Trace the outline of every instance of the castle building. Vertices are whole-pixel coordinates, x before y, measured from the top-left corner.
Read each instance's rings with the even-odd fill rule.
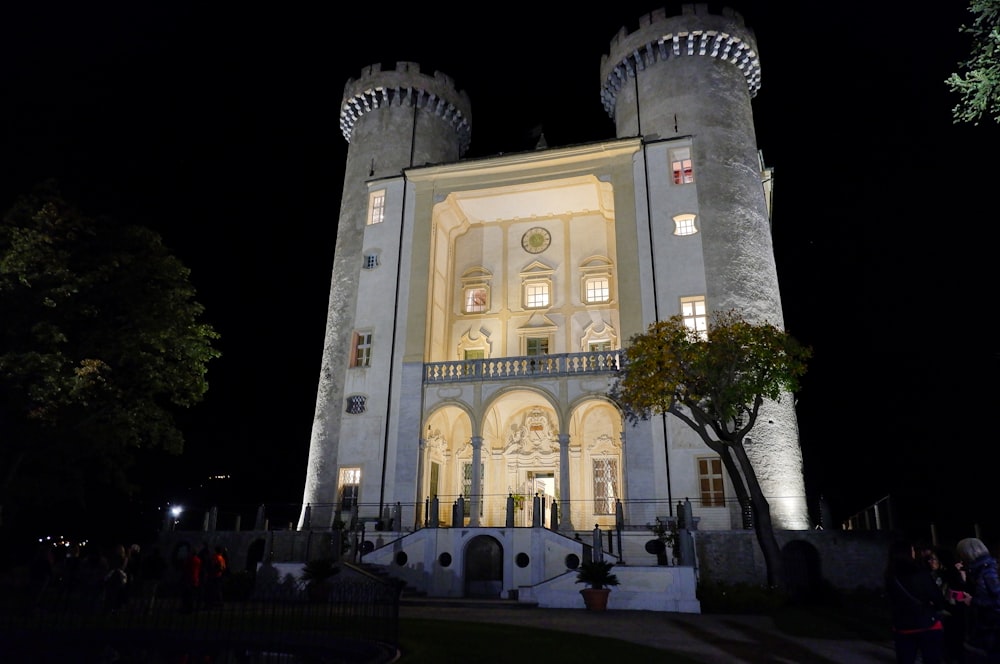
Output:
[[[770,230],[772,172],[764,165],[756,140],[751,103],[762,82],[754,34],[735,11],[711,12],[703,5],[686,5],[678,16],[653,11],[634,32],[619,31],[600,64],[600,101],[616,127],[616,137],[593,143],[463,160],[472,138],[471,101],[449,76],[403,61],[391,70],[372,65],[346,84],[339,125],[349,143],[320,376],[300,525],[326,523],[350,509],[406,533],[432,525],[495,528],[539,525],[561,533],[650,524],[690,498],[701,530],[744,528],[743,516],[720,461],[687,426],[668,415],[630,426],[607,395],[623,343],[654,321],[678,314],[700,329],[714,310],[737,309],[749,318],[784,325]],[[747,446],[779,529],[809,529],[801,457],[792,398],[767,404]]]

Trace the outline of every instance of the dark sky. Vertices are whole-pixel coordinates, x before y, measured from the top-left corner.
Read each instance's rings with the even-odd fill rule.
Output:
[[[294,4],[204,8],[207,3],[42,2],[0,9],[0,209],[44,177],[57,177],[67,197],[95,215],[104,213],[155,228],[189,268],[210,322],[221,332],[222,358],[210,364],[210,392],[205,402],[183,417],[189,444],[180,464],[166,466],[181,485],[211,472],[235,475],[234,501],[298,504],[301,499],[320,360],[346,146],[337,126],[343,84],[370,63],[407,60],[451,75],[472,101],[472,158],[533,148],[539,125],[551,147],[612,138],[615,129],[599,103],[599,61],[619,27],[636,28],[639,15],[669,3],[616,2],[593,10],[542,9],[537,4],[512,2],[489,6],[414,3],[418,7],[367,12],[363,2],[321,9]],[[816,353],[797,399],[808,489],[813,500],[824,494],[840,519],[890,494],[905,517],[968,529],[995,510],[994,473],[987,462],[998,439],[988,417],[998,402],[994,317],[998,127],[953,124],[950,111],[956,101],[943,82],[970,45],[958,27],[970,17],[958,1],[919,13],[893,12],[885,4],[733,2],[757,34],[763,86],[753,102],[760,148],[775,172],[774,237],[788,330]]]

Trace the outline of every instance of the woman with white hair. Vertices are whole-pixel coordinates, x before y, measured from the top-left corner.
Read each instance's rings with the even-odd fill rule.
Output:
[[[968,580],[971,597],[972,617],[969,643],[974,647],[985,650],[988,664],[1000,664],[1000,605],[1000,575],[997,568],[997,561],[983,542],[977,538],[967,538],[960,541],[955,550],[963,563],[968,576]]]

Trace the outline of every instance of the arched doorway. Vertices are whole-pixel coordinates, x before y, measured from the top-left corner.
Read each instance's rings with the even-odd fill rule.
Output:
[[[464,558],[465,562],[464,578],[465,582],[464,593],[466,597],[477,598],[498,598],[503,589],[503,550],[499,541],[492,537],[484,535],[480,535],[471,539],[467,544]]]

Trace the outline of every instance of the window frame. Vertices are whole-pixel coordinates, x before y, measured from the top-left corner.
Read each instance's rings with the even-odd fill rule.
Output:
[[[690,213],[684,213],[673,216],[674,226],[673,235],[683,237],[697,234],[699,230],[696,225],[697,215]]]
[[[370,330],[359,330],[353,332],[351,345],[350,368],[369,368],[371,365],[373,341],[373,332]]]
[[[693,165],[693,159],[691,155],[691,146],[672,148],[669,151],[669,158],[672,176],[672,183],[675,185],[685,185],[694,183],[695,179]]]
[[[726,507],[726,499],[724,475],[721,456],[702,456],[696,458],[696,473],[698,480],[700,507],[705,508]]]
[[[384,222],[385,218],[386,189],[378,189],[380,190],[371,191],[369,195],[366,225],[376,225]]]
[[[708,310],[706,296],[701,295],[693,296],[681,297],[679,301],[680,312],[686,327],[698,333],[701,338],[707,339]],[[690,313],[687,311],[690,306]]]

